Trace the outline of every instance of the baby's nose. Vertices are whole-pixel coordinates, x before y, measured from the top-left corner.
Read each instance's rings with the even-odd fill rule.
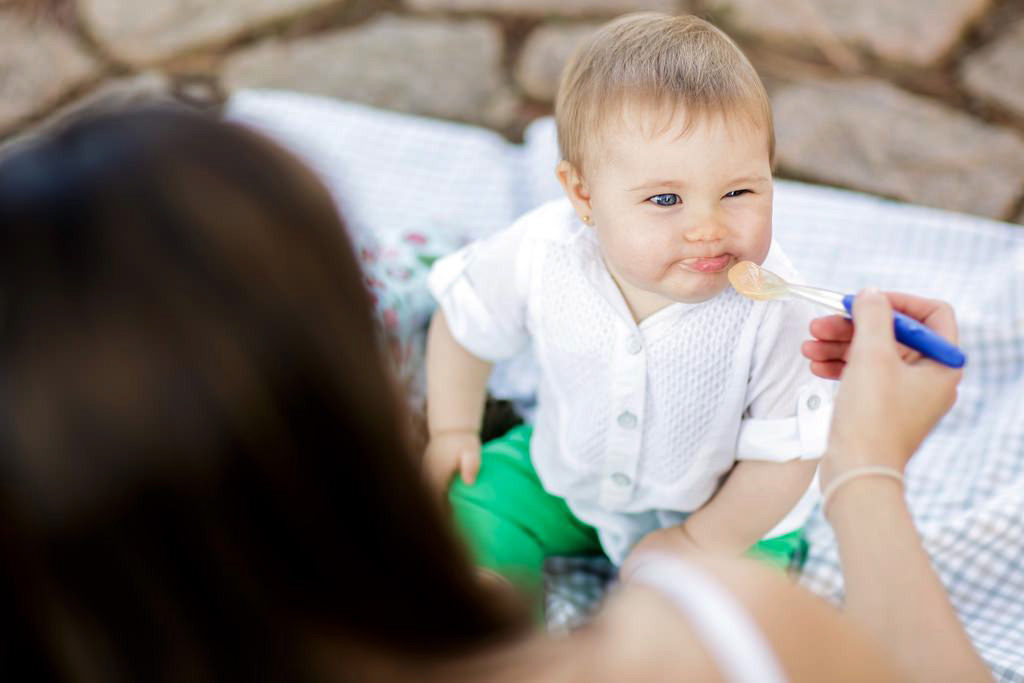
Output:
[[[724,228],[714,221],[707,221],[686,230],[683,234],[685,240],[689,242],[696,242],[715,241],[720,239],[724,236],[725,232]]]

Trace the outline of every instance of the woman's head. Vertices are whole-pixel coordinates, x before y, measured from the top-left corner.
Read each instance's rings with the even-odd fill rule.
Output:
[[[0,589],[17,606],[6,609],[1,640],[39,658],[34,663],[80,678],[213,676],[272,668],[296,676],[303,633],[329,633],[405,651],[469,647],[515,623],[497,610],[482,607],[466,564],[419,483],[396,394],[380,355],[359,268],[331,200],[317,180],[291,156],[250,131],[193,114],[153,109],[85,120],[0,161],[0,553],[4,558]]]

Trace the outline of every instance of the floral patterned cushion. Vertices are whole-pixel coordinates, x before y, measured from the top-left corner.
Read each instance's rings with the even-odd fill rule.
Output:
[[[426,279],[431,266],[436,259],[458,248],[465,240],[457,241],[447,232],[426,229],[419,231],[409,231],[383,241],[356,238],[357,250],[365,275],[365,281],[375,308],[383,339],[388,355],[401,382],[407,390],[410,404],[417,412],[422,410],[425,400],[425,378],[424,365],[426,329],[436,304],[426,286]]]

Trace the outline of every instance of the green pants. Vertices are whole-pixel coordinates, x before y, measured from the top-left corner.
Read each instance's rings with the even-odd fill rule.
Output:
[[[524,588],[536,589],[540,586],[543,563],[548,556],[591,555],[603,554],[595,529],[577,519],[562,498],[546,493],[530,460],[529,449],[532,427],[520,426],[483,446],[480,471],[474,485],[468,486],[458,476],[450,487],[449,496],[456,525],[478,565],[501,574]],[[761,541],[748,553],[771,565],[785,569],[802,566],[808,546],[800,530],[786,535]]]

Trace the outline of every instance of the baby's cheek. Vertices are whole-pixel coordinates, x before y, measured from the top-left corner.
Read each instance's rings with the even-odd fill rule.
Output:
[[[748,229],[744,231],[744,237],[743,241],[745,254],[745,258],[759,264],[765,259],[770,248],[772,233],[770,217],[767,221],[758,221],[753,223]]]
[[[770,248],[771,240],[771,234],[769,230],[754,246],[754,258],[749,259],[759,264],[763,263],[766,258]]]
[[[632,254],[620,254],[620,259],[614,262],[617,271],[628,280],[635,285],[645,285],[650,279],[651,265],[640,255],[634,253]]]
[[[602,250],[606,259],[617,265],[621,271],[635,273],[650,268],[655,261],[659,252],[656,245],[651,244],[650,240],[645,240],[635,235],[620,235],[618,239],[613,239],[602,245]]]
[[[634,247],[631,251],[630,265],[636,276],[648,280],[657,279],[665,269],[674,264],[678,258],[669,245],[662,244],[654,240],[650,240]]]

